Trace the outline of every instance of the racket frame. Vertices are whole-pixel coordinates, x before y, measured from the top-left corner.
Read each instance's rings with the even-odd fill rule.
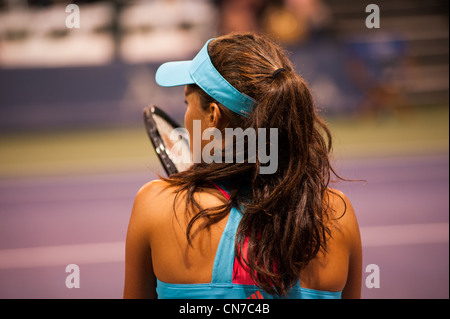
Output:
[[[153,117],[153,114],[158,116],[165,120],[169,124],[174,128],[181,127],[178,123],[171,118],[163,111],[155,105],[151,105],[144,108],[143,112],[143,116],[147,134],[154,148],[163,167],[165,171],[168,176],[178,173],[178,170],[175,165],[172,161],[169,156],[168,151],[165,146],[164,142],[157,128],[156,122]]]

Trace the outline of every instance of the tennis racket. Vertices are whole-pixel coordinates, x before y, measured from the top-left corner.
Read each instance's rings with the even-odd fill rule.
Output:
[[[186,132],[181,126],[162,110],[156,106],[151,105],[145,108],[143,112],[144,121],[147,132],[148,135],[163,167],[168,176],[188,169],[191,165],[191,160],[189,142]]]

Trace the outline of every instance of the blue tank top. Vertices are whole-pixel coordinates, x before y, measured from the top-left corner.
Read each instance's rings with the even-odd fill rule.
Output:
[[[236,232],[241,219],[242,215],[238,209],[233,207],[230,212],[226,226],[222,234],[217,250],[213,266],[211,283],[189,284],[182,284],[166,283],[157,279],[157,285],[156,289],[159,299],[271,299],[280,298],[276,295],[271,295],[259,287],[253,284],[249,284],[248,279],[242,276],[242,272],[238,271],[238,262],[235,256],[235,242]],[[316,290],[300,287],[300,279],[287,296],[287,298],[296,299],[337,299],[341,298],[341,291],[333,292]],[[216,186],[224,195],[228,195],[220,188]]]

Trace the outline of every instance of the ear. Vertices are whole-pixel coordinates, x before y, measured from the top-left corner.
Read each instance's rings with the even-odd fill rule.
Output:
[[[222,113],[217,103],[210,103],[208,111],[209,111],[206,120],[208,127],[215,127],[220,128],[223,118]]]

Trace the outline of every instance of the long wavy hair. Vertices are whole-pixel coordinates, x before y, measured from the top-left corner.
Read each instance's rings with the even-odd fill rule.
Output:
[[[186,232],[188,242],[192,245],[193,225],[199,223],[199,229],[205,229],[226,217],[232,206],[239,207],[243,215],[236,234],[235,251],[242,266],[248,270],[254,282],[269,293],[284,296],[298,282],[301,271],[321,250],[326,252],[326,244],[331,235],[330,229],[329,184],[331,174],[341,179],[331,167],[329,157],[332,146],[332,138],[329,130],[319,115],[309,88],[305,80],[295,72],[292,64],[282,48],[269,39],[255,34],[246,33],[221,36],[211,42],[208,49],[212,62],[221,75],[238,90],[253,98],[257,103],[248,119],[232,112],[210,97],[196,85],[190,85],[187,90],[199,93],[202,108],[206,109],[213,102],[217,103],[228,120],[227,127],[253,128],[257,132],[259,128],[278,128],[278,170],[273,174],[260,174],[261,162],[249,163],[247,159],[242,163],[196,163],[188,170],[175,174],[164,180],[177,187],[177,195],[186,190],[187,213],[190,217]],[[230,198],[226,204],[215,207],[201,207],[194,197],[195,192],[206,187],[211,187],[211,182],[227,181]],[[247,254],[241,254],[247,241]],[[274,70],[285,69],[274,76]]]

